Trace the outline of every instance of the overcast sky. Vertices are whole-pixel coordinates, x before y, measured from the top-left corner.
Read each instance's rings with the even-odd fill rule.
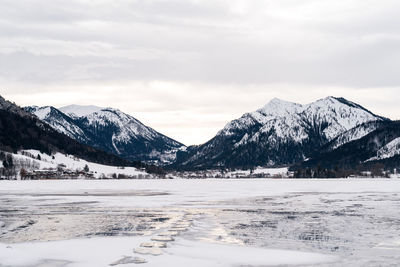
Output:
[[[261,107],[274,97],[305,104],[329,95],[345,97],[364,106],[374,112],[395,119],[400,119],[400,1],[396,0],[186,0],[68,0],[1,0],[0,19],[0,95],[21,105],[52,105],[56,107],[71,104],[89,104],[119,108],[159,131],[188,145],[203,143],[209,139],[230,120]]]

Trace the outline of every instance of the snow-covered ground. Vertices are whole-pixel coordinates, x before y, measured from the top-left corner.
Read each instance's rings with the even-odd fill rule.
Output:
[[[267,266],[271,265],[334,266],[395,266],[400,260],[400,215],[397,211],[400,205],[400,179],[347,179],[313,180],[229,179],[181,180],[100,180],[0,181],[0,219],[4,224],[0,223],[0,266],[88,266],[98,267],[131,262],[123,266],[132,266],[142,261],[144,266]]]
[[[64,165],[65,169],[73,171],[82,171],[86,165],[89,167],[89,171],[93,173],[94,178],[110,177],[114,174],[121,174],[129,176],[133,176],[137,178],[140,174],[142,177],[149,175],[144,171],[138,170],[137,168],[131,167],[120,167],[97,164],[98,163],[89,162],[71,155],[66,155],[58,152],[53,155],[48,155],[37,150],[30,149],[32,150],[25,150],[21,151],[17,154],[12,154],[14,158],[18,165],[24,165],[24,162],[29,162],[30,166],[34,168],[31,169],[37,169],[41,170],[46,169],[52,169],[56,170],[60,164]],[[23,152],[28,153],[36,158],[34,158],[22,154]],[[39,154],[41,160],[37,159]],[[28,167],[27,170],[31,170]]]

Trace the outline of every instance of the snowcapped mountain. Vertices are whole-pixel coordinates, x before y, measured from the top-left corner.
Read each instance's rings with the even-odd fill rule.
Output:
[[[303,160],[319,150],[323,146],[332,141],[339,136],[363,124],[364,126],[338,141],[344,143],[364,135],[376,129],[370,122],[383,121],[388,120],[372,113],[359,105],[341,98],[328,97],[306,105],[302,105],[281,100],[275,98],[262,108],[252,112],[244,114],[241,118],[229,122],[213,139],[202,145],[189,147],[186,153],[181,153],[175,165],[185,168],[243,167],[264,166],[276,166],[292,164]]]
[[[58,109],[51,107],[26,107],[25,109],[35,115],[58,131],[65,134],[74,139],[86,144],[122,157],[129,160],[136,160],[160,164],[168,163],[175,159],[176,152],[184,145],[159,133],[153,129],[146,126],[133,117],[116,109],[91,106],[85,106],[71,105]]]
[[[58,132],[38,118],[20,107],[6,100],[0,96],[0,150],[13,153],[20,150],[35,149],[50,156],[58,152],[62,154],[69,154],[88,161],[104,165],[119,166],[137,166],[142,167],[142,165],[133,163],[116,156],[83,144],[72,139],[65,135]],[[50,108],[45,110],[40,110],[40,112],[45,113],[52,110]]]

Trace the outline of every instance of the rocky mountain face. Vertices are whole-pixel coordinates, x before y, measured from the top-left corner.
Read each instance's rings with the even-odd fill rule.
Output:
[[[360,139],[365,136],[369,134],[371,132],[385,125],[389,121],[387,120],[378,120],[376,121],[372,121],[361,124],[341,134],[334,139],[326,145],[322,147],[319,151],[320,152],[328,152],[336,149],[343,145],[344,145],[352,141]]]
[[[159,165],[168,164],[174,160],[177,151],[184,148],[184,145],[166,136],[143,124],[135,118],[116,109],[110,108],[104,108],[93,106],[84,106],[72,105],[58,109],[51,107],[26,107],[25,110],[30,112],[59,132],[63,133],[76,140],[85,144],[122,157],[128,160],[136,161],[138,160]]]
[[[203,145],[190,147],[184,152],[178,153],[177,162],[172,166],[183,169],[197,169],[229,167],[251,168],[255,166],[267,166],[274,167],[284,165],[289,165],[302,161],[318,152],[321,148],[336,139],[331,149],[335,148],[353,140],[358,139],[376,129],[379,122],[389,121],[388,119],[378,116],[359,105],[342,98],[328,97],[306,105],[302,105],[277,99],[273,99],[265,106],[253,112],[247,113],[240,118],[230,122],[212,139]]]
[[[380,126],[361,138],[347,143],[333,150],[326,149],[315,155],[310,159],[296,166],[295,169],[302,168],[318,168],[354,170],[358,168],[364,168],[368,170],[374,165],[379,164],[384,168],[396,168],[400,167],[400,121],[386,121],[378,124]]]

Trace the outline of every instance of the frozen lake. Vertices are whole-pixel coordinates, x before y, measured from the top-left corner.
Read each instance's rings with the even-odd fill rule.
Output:
[[[238,180],[208,180],[76,180],[44,181],[0,181],[0,266],[42,267],[47,266],[95,267],[108,266],[192,266],[268,266],[274,265],[329,266],[398,266],[400,262],[400,180],[379,179],[279,180],[266,179]]]

